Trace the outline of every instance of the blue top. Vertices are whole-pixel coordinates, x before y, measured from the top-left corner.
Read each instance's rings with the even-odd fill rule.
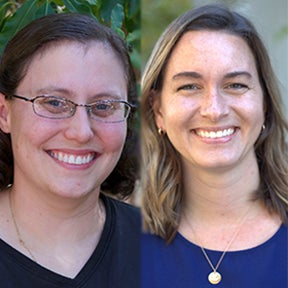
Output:
[[[211,287],[224,288],[288,288],[288,253],[287,248],[288,242],[287,238],[288,232],[287,226],[282,225],[274,236],[264,243],[254,248],[226,253],[218,269],[222,276],[222,281],[216,285],[208,283],[208,275],[212,270],[202,252],[200,247],[190,242],[178,233],[171,244],[167,245],[165,241],[157,236],[149,234],[144,234],[142,238],[142,288],[207,288]],[[205,249],[210,259],[215,267],[221,256],[222,252]]]

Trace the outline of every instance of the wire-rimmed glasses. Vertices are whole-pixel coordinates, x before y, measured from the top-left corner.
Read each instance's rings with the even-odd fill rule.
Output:
[[[62,97],[46,95],[37,96],[32,99],[17,95],[12,95],[12,97],[26,101],[31,102],[33,107],[33,110],[35,114],[41,117],[52,119],[63,119],[72,117],[75,113],[78,106],[85,108],[88,114],[92,119],[100,122],[109,123],[117,123],[125,121],[128,117],[131,110],[134,106],[123,100],[107,100],[101,99],[94,102],[90,104],[78,104],[66,98]]]

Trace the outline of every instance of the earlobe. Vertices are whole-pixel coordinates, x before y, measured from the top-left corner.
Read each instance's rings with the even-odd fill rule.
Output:
[[[165,129],[163,119],[161,104],[161,94],[158,92],[154,90],[152,91],[151,92],[150,98],[151,100],[151,105],[153,110],[156,123],[156,126],[162,130],[164,133]]]
[[[0,94],[0,129],[5,133],[10,133],[10,129],[9,112],[8,103],[5,97],[6,96],[1,93]]]

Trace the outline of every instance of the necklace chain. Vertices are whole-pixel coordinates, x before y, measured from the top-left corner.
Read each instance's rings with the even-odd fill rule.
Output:
[[[217,271],[225,255],[228,251],[232,244],[235,239],[240,231],[240,230],[248,215],[249,208],[244,215],[244,216],[240,218],[239,224],[237,224],[237,227],[231,238],[220,257],[216,265],[217,266],[214,266],[203,246],[204,246],[199,238],[198,239],[200,246],[202,252],[209,265],[213,271],[209,274],[208,279],[211,284],[216,284],[220,283],[221,279],[222,279],[221,274]],[[185,213],[184,216],[189,227],[195,236],[197,237],[195,231],[190,223]]]
[[[22,239],[20,231],[18,226],[16,220],[12,204],[11,193],[10,191],[9,196],[9,202],[10,210],[12,217],[13,222],[20,245],[28,252],[32,260],[36,262],[37,264],[37,261],[35,257],[29,248],[26,244],[24,240]]]

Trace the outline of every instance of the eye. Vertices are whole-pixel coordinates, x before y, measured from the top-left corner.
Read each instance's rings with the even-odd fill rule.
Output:
[[[65,101],[54,98],[49,98],[47,99],[46,99],[42,101],[42,105],[44,105],[44,104],[49,106],[58,107],[62,107],[66,105],[66,102]]]
[[[186,84],[184,85],[183,85],[178,88],[177,87],[177,91],[181,91],[182,90],[186,91],[195,90],[199,90],[201,87],[199,85],[193,84]]]
[[[63,99],[59,97],[49,96],[45,96],[40,98],[39,98],[37,102],[41,105],[42,108],[52,113],[61,113],[66,111],[70,109],[70,107],[67,101],[68,100]]]
[[[113,109],[113,105],[110,103],[100,103],[93,105],[93,109],[103,111],[111,110]]]
[[[227,85],[223,88],[226,90],[230,91],[231,93],[242,94],[249,90],[250,88],[249,89],[248,85],[241,83],[232,83]]]
[[[113,114],[117,107],[115,107],[113,103],[106,101],[108,102],[102,102],[91,104],[91,113],[97,116],[104,117],[106,117],[112,114]]]

